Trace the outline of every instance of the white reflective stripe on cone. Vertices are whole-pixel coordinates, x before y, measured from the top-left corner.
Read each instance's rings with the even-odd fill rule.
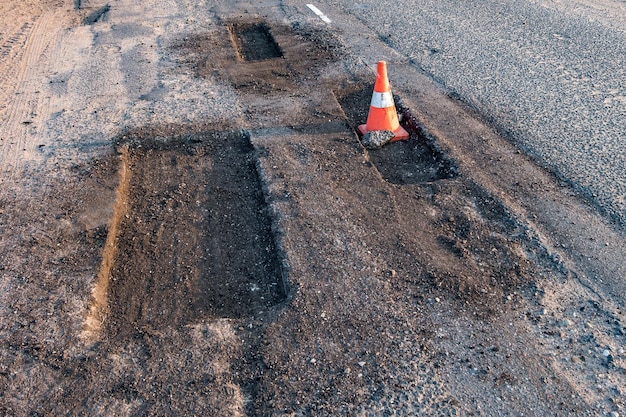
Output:
[[[377,92],[373,92],[371,103],[371,106],[377,108],[386,108],[394,106],[394,101],[391,92],[382,92],[384,93]]]

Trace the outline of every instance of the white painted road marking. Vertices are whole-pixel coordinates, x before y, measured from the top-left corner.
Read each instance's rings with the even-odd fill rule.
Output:
[[[313,4],[307,4],[307,8],[308,7],[322,20],[326,23],[331,23],[331,20]]]

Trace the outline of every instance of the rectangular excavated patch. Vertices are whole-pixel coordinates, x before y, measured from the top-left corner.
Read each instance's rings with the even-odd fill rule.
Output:
[[[407,140],[392,142],[376,150],[367,150],[369,158],[385,180],[395,184],[416,184],[433,182],[438,180],[454,178],[458,175],[456,166],[453,161],[440,151],[432,139],[427,137],[421,129],[417,121],[409,111],[398,106],[398,114],[402,119],[402,124],[411,137]],[[350,123],[355,129],[358,125],[366,123],[372,94],[372,86],[357,85],[349,89],[336,92],[336,96]]]
[[[238,133],[197,133],[183,137],[132,141],[121,146],[122,162],[117,208],[109,233],[95,295],[96,307],[92,309],[92,321],[109,335],[126,335],[144,328],[153,329],[182,325],[205,318],[221,317],[234,318],[259,315],[286,298],[286,291],[261,185],[257,173],[249,138]]]
[[[231,38],[240,57],[246,61],[257,61],[282,57],[283,55],[279,46],[272,35],[268,27],[265,23],[233,23],[228,25]]]

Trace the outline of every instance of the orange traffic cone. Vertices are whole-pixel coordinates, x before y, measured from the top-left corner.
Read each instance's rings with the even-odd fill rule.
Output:
[[[404,140],[409,138],[409,134],[405,129],[400,126],[396,110],[387,75],[386,61],[379,61],[378,63],[376,79],[368,117],[366,124],[358,126],[358,130],[362,135],[370,131],[385,130],[392,131],[395,135],[392,141]]]

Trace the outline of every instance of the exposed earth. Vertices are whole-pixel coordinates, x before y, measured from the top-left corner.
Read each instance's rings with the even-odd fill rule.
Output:
[[[348,17],[331,28],[302,5],[291,2],[130,1],[32,0],[0,4],[0,412],[8,416],[62,415],[369,416],[434,415],[617,416],[626,414],[626,367],[624,311],[624,229],[601,215],[563,181],[536,163],[459,101],[453,99],[403,58]],[[361,144],[355,128],[367,119],[377,59],[388,60],[401,121],[412,137],[370,151]]]

